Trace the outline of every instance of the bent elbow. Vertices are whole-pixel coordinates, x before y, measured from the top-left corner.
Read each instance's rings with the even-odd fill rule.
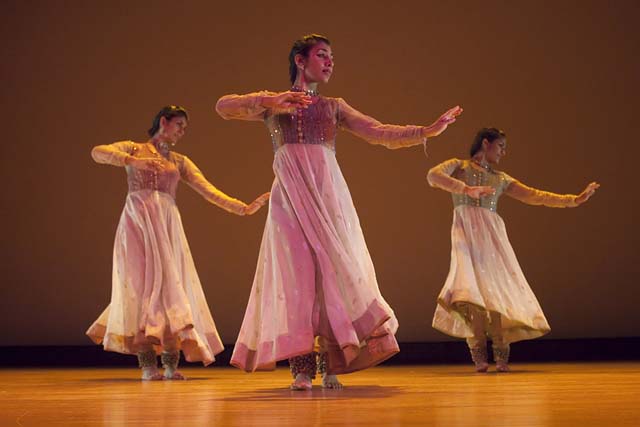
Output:
[[[231,118],[227,113],[226,103],[226,99],[228,96],[227,94],[219,99],[218,100],[215,105],[214,109],[217,114],[221,117],[226,120],[228,120]]]
[[[426,177],[428,184],[432,187],[436,187],[436,179],[437,173],[435,170],[435,168],[433,168],[429,170]]]
[[[100,154],[102,146],[100,145],[96,146],[95,146],[92,148],[90,153],[92,158],[95,162],[99,163],[101,162],[101,158]]]

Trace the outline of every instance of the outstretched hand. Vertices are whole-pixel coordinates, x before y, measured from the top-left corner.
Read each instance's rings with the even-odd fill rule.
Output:
[[[596,182],[592,182],[587,185],[587,187],[576,197],[575,202],[579,205],[586,202],[595,192],[600,186],[600,184]]]
[[[270,195],[270,191],[261,195],[248,205],[245,208],[244,214],[247,215],[251,215],[258,211],[261,207],[265,205],[269,199]]]
[[[264,96],[262,99],[262,106],[277,112],[289,112],[298,108],[307,108],[312,102],[311,97],[304,92],[286,91],[288,92],[282,92],[278,94],[269,96]]]
[[[455,122],[457,117],[462,114],[463,110],[459,105],[455,107],[450,109],[439,117],[433,124],[425,128],[424,137],[433,137],[439,135],[446,130],[449,125]]]
[[[496,190],[490,186],[465,186],[464,194],[474,199],[478,199],[481,197],[494,194]]]

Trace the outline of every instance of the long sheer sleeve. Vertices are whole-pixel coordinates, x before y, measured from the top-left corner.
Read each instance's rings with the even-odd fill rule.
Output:
[[[424,127],[409,125],[405,126],[384,124],[371,117],[361,113],[349,105],[342,98],[338,98],[338,125],[342,128],[348,131],[372,144],[385,146],[386,148],[393,149],[408,147],[421,144],[425,142],[427,138],[423,135]]]
[[[578,206],[575,200],[577,196],[570,194],[559,194],[536,189],[528,186],[515,179],[509,177],[511,181],[504,191],[505,194],[515,199],[530,205],[543,205],[549,207],[561,208]]]
[[[462,181],[451,176],[462,164],[461,160],[453,158],[439,164],[430,169],[427,175],[427,180],[431,186],[442,189],[451,193],[462,194],[466,186],[466,184]]]
[[[239,215],[244,215],[246,206],[244,202],[229,196],[217,188],[206,179],[198,167],[186,156],[182,156],[182,161],[180,167],[181,178],[192,188],[201,195],[209,202],[229,212]]]
[[[261,105],[263,96],[272,95],[275,93],[265,91],[261,91],[243,95],[232,94],[221,97],[217,102],[215,108],[216,112],[223,118],[227,120],[235,119],[251,121],[263,121],[265,112],[268,110]]]
[[[111,144],[99,145],[94,147],[91,152],[91,156],[97,163],[113,165],[114,166],[125,166],[125,159],[132,156],[136,149],[135,143],[131,141],[120,141]]]

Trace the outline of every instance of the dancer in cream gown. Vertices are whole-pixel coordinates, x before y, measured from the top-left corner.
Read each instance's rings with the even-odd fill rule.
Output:
[[[486,128],[479,131],[472,146],[470,160],[450,159],[432,168],[428,174],[428,182],[433,186],[452,193],[454,208],[451,235],[452,243],[450,271],[439,297],[433,321],[434,328],[454,337],[466,338],[477,372],[488,371],[487,338],[492,341],[494,358],[497,371],[508,371],[508,361],[511,342],[535,338],[549,332],[550,328],[539,304],[524,276],[508,239],[504,222],[497,212],[498,199],[504,194],[528,204],[552,207],[575,207],[587,201],[600,185],[594,182],[578,195],[561,195],[531,188],[495,168],[506,151],[506,135],[496,128]]]
[[[93,147],[92,156],[96,162],[126,168],[129,191],[116,233],[113,257],[112,292],[110,304],[86,332],[94,342],[103,344],[105,350],[128,354],[137,354],[143,380],[176,379],[184,378],[177,370],[180,349],[188,361],[201,361],[206,365],[214,362],[214,356],[223,349],[194,265],[175,200],[178,181],[183,180],[208,201],[236,215],[251,215],[268,201],[269,194],[265,193],[249,205],[228,196],[207,181],[201,171],[189,158],[170,149],[184,135],[188,122],[187,112],[181,107],[167,106],[158,113],[149,132],[150,140],[140,143],[125,141]],[[164,376],[157,369],[157,356],[159,352],[164,369]]]
[[[395,315],[380,293],[374,269],[351,196],[336,158],[336,141],[338,129],[343,129],[373,144],[379,144],[391,149],[409,147],[425,143],[426,138],[438,135],[463,111],[458,107],[449,110],[430,126],[406,126],[386,125],[357,111],[342,99],[322,96],[318,91],[318,83],[328,83],[334,67],[331,45],[326,37],[311,34],[295,42],[289,54],[291,90],[281,93],[264,91],[245,95],[226,95],[217,102],[216,110],[225,119],[263,121],[270,133],[275,153],[273,167],[275,174],[267,220],[250,297],[231,363],[246,371],[273,369],[278,360],[289,359],[294,382],[291,386],[296,390],[309,390],[317,371],[321,373],[323,387],[342,388],[336,376],[374,366],[399,351],[395,336],[398,325]]]

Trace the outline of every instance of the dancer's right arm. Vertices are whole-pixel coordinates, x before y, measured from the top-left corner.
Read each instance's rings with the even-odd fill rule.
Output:
[[[162,167],[162,162],[155,158],[141,158],[134,155],[137,150],[136,144],[131,141],[121,141],[110,144],[100,145],[94,147],[91,152],[92,158],[98,163],[122,167],[129,165],[137,169],[148,170],[154,170],[159,171]]]
[[[262,91],[243,95],[225,95],[218,100],[215,107],[216,112],[223,118],[227,120],[234,119],[253,121],[262,121],[266,111],[271,110],[277,112],[281,112],[292,111],[299,107],[306,108],[311,102],[311,98],[303,92],[285,92],[277,93],[266,91]]]
[[[495,190],[489,186],[469,186],[464,182],[451,176],[462,164],[462,160],[453,158],[439,164],[430,169],[427,175],[427,179],[430,185],[452,193],[461,194],[465,194],[476,199],[486,195],[493,194]]]

